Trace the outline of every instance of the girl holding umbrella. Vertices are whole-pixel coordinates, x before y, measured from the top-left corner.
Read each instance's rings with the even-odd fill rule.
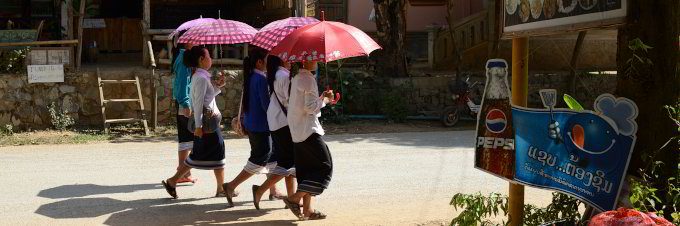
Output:
[[[180,166],[174,176],[161,182],[170,196],[177,199],[176,186],[178,180],[188,173],[191,168],[195,168],[209,170],[213,170],[217,183],[216,196],[223,196],[225,192],[222,188],[224,177],[225,151],[224,140],[220,132],[220,123],[221,115],[215,101],[215,97],[222,91],[219,89],[225,85],[225,78],[221,77],[213,83],[211,73],[207,71],[212,67],[212,61],[209,51],[201,46],[195,46],[189,51],[184,53],[184,61],[187,66],[196,68],[196,72],[192,77],[191,84],[193,120],[195,127],[194,136],[195,134],[193,149],[183,165]]]

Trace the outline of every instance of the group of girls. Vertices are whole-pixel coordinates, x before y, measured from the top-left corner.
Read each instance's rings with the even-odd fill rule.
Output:
[[[300,63],[298,73],[291,78],[290,71],[291,65],[261,49],[254,49],[243,61],[243,69],[244,80],[241,107],[244,113],[244,127],[247,132],[251,150],[247,163],[239,174],[231,181],[224,183],[225,148],[219,125],[221,116],[214,99],[226,83],[224,76],[214,79],[209,71],[213,63],[209,51],[204,47],[185,44],[185,48],[178,51],[172,69],[174,76],[173,97],[176,101],[179,148],[179,165],[174,176],[161,182],[166,190],[173,198],[177,198],[176,187],[178,183],[196,182],[189,171],[193,168],[214,171],[217,186],[215,197],[226,197],[229,205],[233,206],[233,198],[238,196],[237,187],[255,174],[266,173],[268,177],[262,185],[252,185],[252,194],[254,207],[259,210],[259,203],[265,193],[270,190],[269,200],[282,199],[295,216],[302,220],[326,219],[326,215],[314,209],[313,197],[319,195],[327,188],[332,176],[332,159],[328,148],[322,138],[324,131],[319,122],[320,110],[333,99],[333,91],[324,91],[320,96],[314,72],[317,66],[317,62],[308,62]],[[276,190],[276,183],[285,178],[287,196],[279,194]]]

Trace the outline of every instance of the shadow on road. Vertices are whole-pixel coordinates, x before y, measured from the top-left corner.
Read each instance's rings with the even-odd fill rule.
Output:
[[[375,134],[340,135],[330,136],[325,136],[324,139],[330,142],[336,142],[350,144],[365,141],[389,144],[392,145],[404,146],[421,147],[446,148],[473,148],[474,134],[474,130],[470,131],[466,131],[456,132],[455,134],[446,132],[429,132],[407,133]]]
[[[107,225],[209,225],[228,222],[232,224],[249,225],[293,225],[293,220],[282,220],[263,222],[239,222],[266,215],[270,211],[253,209],[241,210],[228,209],[225,203],[199,205],[195,204],[188,204],[187,202],[197,201],[202,199],[181,199],[177,200],[165,199],[147,199],[128,201],[124,201],[108,198],[74,198],[47,204],[40,206],[35,212],[41,215],[55,219],[93,218],[113,214],[103,223]],[[243,205],[250,202],[237,202],[236,205]]]
[[[53,199],[72,198],[83,197],[93,195],[105,194],[124,193],[129,193],[137,191],[145,190],[158,189],[163,189],[162,185],[156,183],[152,184],[146,184],[124,185],[109,186],[92,184],[84,184],[64,185],[56,187],[43,190],[38,193],[38,197],[49,198]]]

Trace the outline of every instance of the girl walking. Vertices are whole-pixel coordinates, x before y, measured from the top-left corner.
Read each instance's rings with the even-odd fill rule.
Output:
[[[261,49],[254,49],[244,60],[243,65],[244,81],[242,107],[245,111],[245,128],[248,133],[248,137],[251,148],[250,156],[247,163],[242,171],[230,182],[223,184],[223,188],[227,193],[226,197],[230,206],[234,206],[232,198],[235,190],[239,185],[252,176],[263,171],[270,161],[271,151],[270,132],[267,120],[267,110],[270,102],[267,78],[265,73],[266,67],[266,59],[267,53]]]
[[[191,79],[192,69],[186,66],[183,59],[185,51],[189,50],[194,46],[188,42],[185,44],[179,44],[176,46],[174,56],[175,56],[173,65],[171,69],[174,75],[173,80],[173,87],[172,94],[175,104],[177,112],[176,119],[176,123],[178,134],[178,163],[177,170],[181,167],[189,155],[193,146],[194,133],[187,128],[192,114],[191,108],[190,95]],[[176,182],[180,183],[195,182],[195,180],[191,178],[191,173],[190,171]],[[175,40],[183,34],[185,32],[182,32],[176,36]]]
[[[279,57],[271,55],[267,57],[267,77],[270,99],[267,111],[267,120],[273,143],[273,157],[276,161],[276,165],[270,172],[271,176],[260,186],[254,185],[252,187],[254,207],[259,210],[259,202],[261,198],[267,190],[275,186],[278,181],[285,178],[288,196],[292,196],[294,192],[294,179],[292,175],[294,171],[294,160],[293,143],[287,119],[287,109],[289,96],[290,82],[290,64],[282,61]]]
[[[215,96],[221,92],[219,88],[225,85],[225,81],[223,77],[213,83],[211,78],[212,74],[208,72],[212,65],[212,61],[208,50],[200,46],[195,46],[189,51],[184,53],[184,61],[188,66],[197,68],[191,80],[192,106],[193,118],[195,127],[194,136],[194,143],[192,151],[188,157],[176,172],[174,176],[161,182],[170,196],[177,199],[176,187],[177,181],[188,173],[192,167],[193,168],[208,170],[213,170],[217,181],[216,197],[225,195],[221,185],[224,183],[224,175],[225,153],[224,140],[220,132],[220,123],[221,115],[215,101]]]
[[[318,96],[318,88],[316,78],[311,72],[317,69],[317,62],[304,62],[303,67],[292,80],[288,110],[288,122],[294,145],[296,174],[298,185],[297,192],[289,198],[284,200],[287,207],[301,220],[312,220],[325,219],[326,215],[315,209],[314,210],[312,197],[320,195],[328,186],[331,180],[333,167],[332,158],[328,148],[322,138],[324,131],[318,119],[321,115],[320,110],[334,98],[332,91],[325,91],[322,96]],[[303,200],[304,210],[300,210],[299,200]]]

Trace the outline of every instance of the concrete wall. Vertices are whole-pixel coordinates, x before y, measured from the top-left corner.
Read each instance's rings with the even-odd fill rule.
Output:
[[[441,25],[447,24],[446,19],[446,6],[413,6],[409,5],[407,9],[407,31],[412,32],[422,32],[426,31],[426,26],[433,24],[433,23]],[[369,16],[373,8],[373,2],[366,0],[348,0],[348,23],[366,32],[375,32],[376,30],[375,22],[369,20]]]

